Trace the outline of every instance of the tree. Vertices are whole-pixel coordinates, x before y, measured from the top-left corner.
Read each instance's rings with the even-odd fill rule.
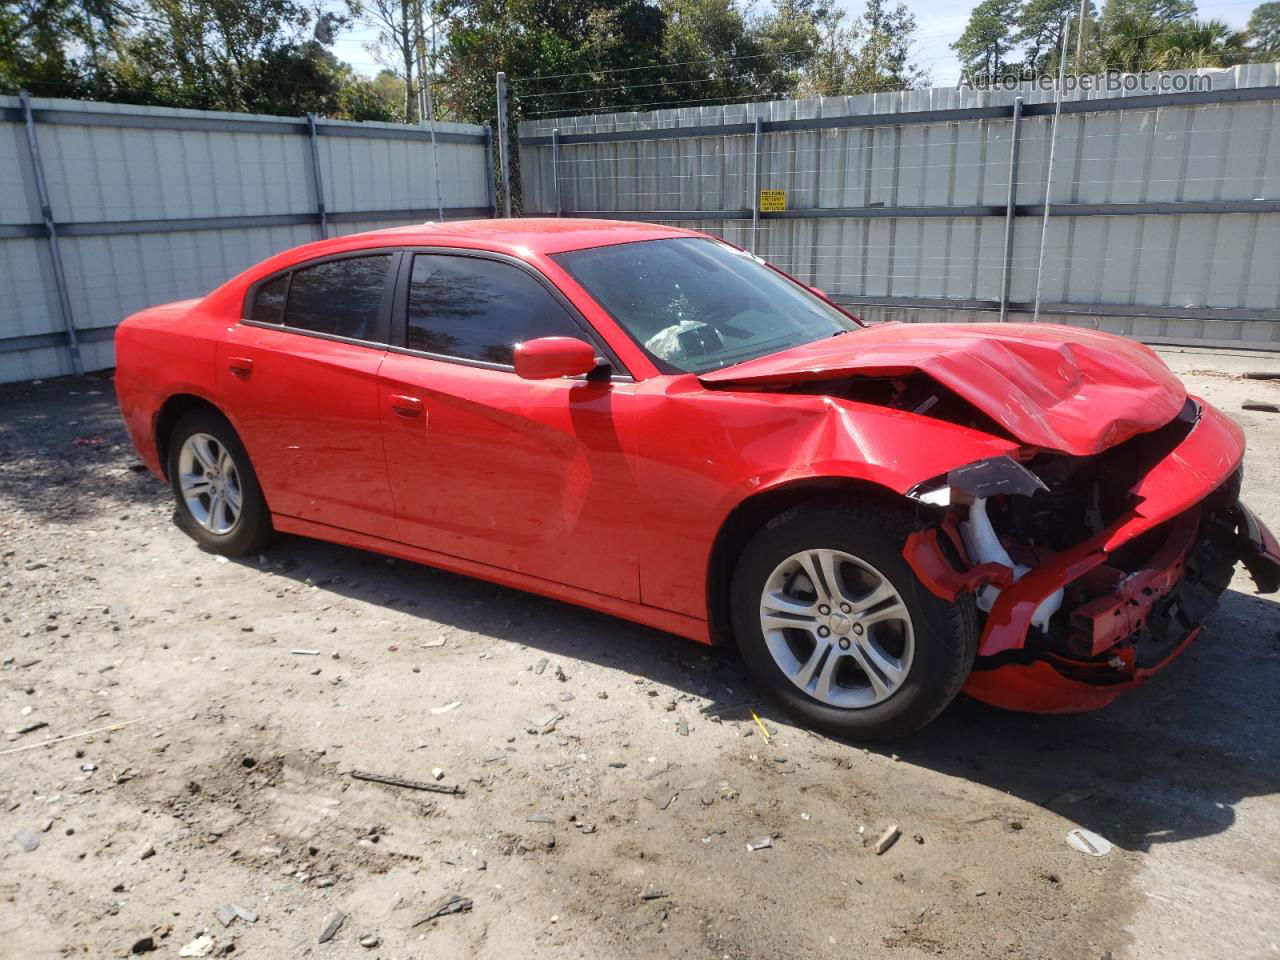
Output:
[[[358,19],[377,30],[375,42],[368,47],[376,58],[403,83],[403,101],[401,106],[406,122],[415,123],[418,117],[417,97],[418,89],[417,73],[425,66],[426,0],[361,0],[352,7]]]
[[[1264,59],[1280,55],[1280,0],[1271,0],[1258,6],[1251,15],[1246,30],[1251,48]]]
[[[1068,24],[1068,60],[1071,61],[1079,30],[1079,0],[1027,0],[1017,15],[1017,32],[1013,41],[1022,47],[1024,70],[1031,75],[1056,75],[1062,40],[1062,28],[1064,21]],[[1096,17],[1096,10],[1091,2],[1086,0],[1086,36]]]
[[[1147,20],[1158,31],[1177,23],[1193,19],[1197,11],[1195,0],[1107,0],[1103,8],[1101,18],[1101,27],[1104,32],[1109,30],[1114,22],[1137,19]]]
[[[993,83],[1005,75],[1009,69],[1008,55],[1016,48],[1014,26],[1019,0],[982,0],[972,12],[965,29],[958,40],[952,44],[970,82]]]
[[[795,87],[792,95],[846,95],[910,89],[923,83],[927,75],[910,57],[916,26],[915,19],[903,2],[887,8],[882,0],[868,0],[863,14],[848,23],[842,15],[819,23],[820,41]]]
[[[1134,72],[1221,67],[1243,62],[1248,58],[1245,35],[1219,20],[1182,20],[1161,24],[1149,16],[1121,17],[1107,22],[1104,14],[1104,26],[1098,54],[1101,69]]]

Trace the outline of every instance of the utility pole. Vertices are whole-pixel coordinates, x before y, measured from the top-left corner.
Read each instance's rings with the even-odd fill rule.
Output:
[[[1078,73],[1083,71],[1084,42],[1086,23],[1086,15],[1088,0],[1081,0],[1080,6],[1076,50],[1076,68]]]
[[[510,218],[512,214],[508,137],[507,110],[507,80],[505,72],[496,73],[497,118],[499,145],[500,173],[503,187],[504,216]]]

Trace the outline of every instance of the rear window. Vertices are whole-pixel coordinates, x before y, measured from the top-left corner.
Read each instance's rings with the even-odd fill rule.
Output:
[[[391,256],[387,254],[336,260],[301,268],[293,272],[284,313],[284,324],[297,329],[362,340],[372,339],[376,326]]]

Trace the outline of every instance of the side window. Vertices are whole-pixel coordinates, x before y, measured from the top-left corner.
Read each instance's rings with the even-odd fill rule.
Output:
[[[470,257],[432,254],[414,256],[408,299],[407,322],[407,346],[411,349],[459,358],[512,365],[514,344],[548,335],[586,339],[580,326],[541,283],[521,269],[506,263]]]
[[[388,267],[391,260],[390,254],[334,260],[298,269],[293,272],[284,313],[284,325],[295,328],[356,339],[373,339]]]
[[[259,287],[256,293],[250,318],[257,322],[272,324],[282,324],[284,317],[285,299],[288,291],[289,275],[286,273]]]

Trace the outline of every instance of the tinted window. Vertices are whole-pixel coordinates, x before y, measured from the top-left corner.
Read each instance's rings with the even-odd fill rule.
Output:
[[[273,324],[283,324],[285,300],[288,289],[289,275],[285,274],[258,288],[255,297],[251,317],[254,321]]]
[[[356,339],[374,339],[376,326],[390,254],[330,261],[294,271],[288,293],[285,323],[290,327]]]
[[[407,346],[412,349],[460,358],[512,365],[514,344],[548,335],[585,339],[581,328],[540,282],[522,270],[509,264],[475,258],[444,255],[419,255],[414,257],[407,314]]]
[[[714,239],[681,238],[619,244],[559,254],[553,257],[613,316],[665,372],[705,372],[859,328],[852,318],[749,255]]]

